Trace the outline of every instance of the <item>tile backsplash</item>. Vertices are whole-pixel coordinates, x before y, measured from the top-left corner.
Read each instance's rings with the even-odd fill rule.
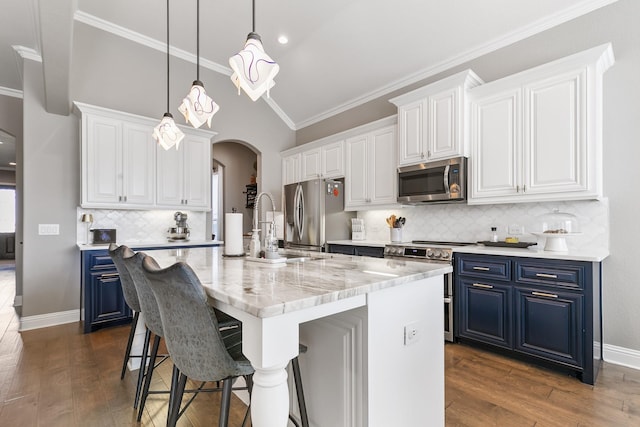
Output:
[[[540,222],[539,216],[557,208],[562,212],[570,213],[576,216],[582,234],[567,239],[568,249],[609,248],[609,207],[607,199],[594,201],[574,201],[485,205],[445,204],[437,204],[414,206],[406,206],[392,210],[358,211],[358,217],[364,219],[367,240],[390,241],[390,232],[385,219],[393,214],[407,218],[402,233],[403,241],[420,240],[470,242],[489,240],[492,227],[497,227],[499,239],[504,241],[510,225],[524,226],[524,234],[517,237],[523,241],[537,241],[537,237],[529,233],[539,231],[538,226]]]
[[[113,228],[117,230],[117,243],[161,242],[167,240],[167,229],[175,225],[174,216],[175,210],[155,210],[151,211],[141,210],[122,210],[88,209],[77,208],[77,243],[85,243],[87,239],[87,224],[79,221],[83,213],[93,214],[94,221],[91,225],[92,228]],[[190,229],[190,240],[206,240],[206,212],[180,211],[188,214],[187,223]]]

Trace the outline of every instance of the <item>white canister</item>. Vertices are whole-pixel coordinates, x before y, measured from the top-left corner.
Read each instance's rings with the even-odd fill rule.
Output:
[[[402,242],[402,228],[390,228],[390,241],[393,242]]]

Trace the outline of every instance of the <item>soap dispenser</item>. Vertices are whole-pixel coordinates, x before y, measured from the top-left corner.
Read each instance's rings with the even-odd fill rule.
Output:
[[[260,253],[261,247],[259,237],[259,229],[253,229],[252,231],[252,235],[251,240],[249,246],[249,256],[254,258],[258,258]]]

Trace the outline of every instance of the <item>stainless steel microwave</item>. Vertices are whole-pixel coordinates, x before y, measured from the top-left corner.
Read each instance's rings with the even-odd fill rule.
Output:
[[[464,156],[450,159],[425,163],[398,168],[398,202],[405,204],[417,204],[433,202],[445,203],[450,202],[465,202],[467,197],[467,160]]]

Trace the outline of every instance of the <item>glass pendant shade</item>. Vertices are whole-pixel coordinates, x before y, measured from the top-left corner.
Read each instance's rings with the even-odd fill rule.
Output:
[[[243,50],[230,58],[229,61],[233,73],[231,79],[238,89],[239,94],[241,87],[254,102],[266,92],[269,98],[269,90],[275,85],[274,78],[279,71],[279,65],[268,56],[265,52],[259,35],[253,32],[248,35],[248,36]]]
[[[185,120],[190,123],[195,128],[199,128],[206,122],[210,129],[213,115],[220,109],[219,105],[214,102],[212,98],[208,96],[202,83],[197,79],[193,84],[189,93],[183,100],[178,109],[184,116]]]
[[[178,149],[180,143],[184,137],[184,133],[178,128],[174,121],[173,116],[169,113],[165,113],[160,123],[154,128],[153,137],[165,150],[168,150],[174,146]]]

